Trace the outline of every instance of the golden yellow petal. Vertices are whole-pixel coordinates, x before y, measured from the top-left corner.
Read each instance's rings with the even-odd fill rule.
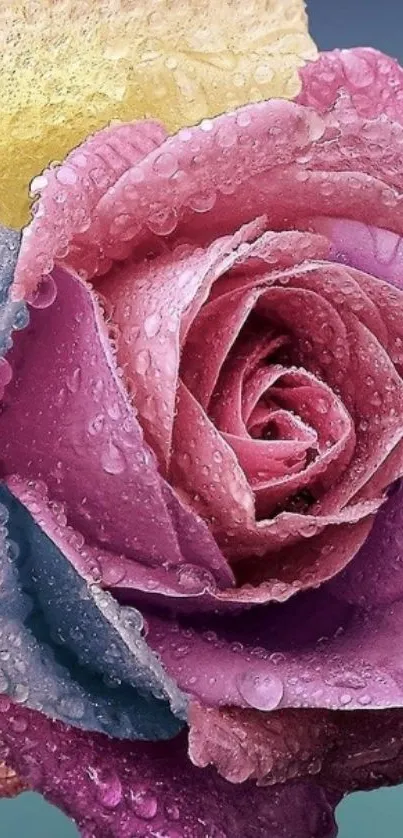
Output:
[[[26,221],[28,213],[28,185],[33,176],[54,160],[59,160],[90,133],[116,119],[125,121],[148,116],[159,117],[171,131],[250,101],[274,96],[292,98],[299,90],[298,68],[307,59],[315,57],[316,50],[308,34],[304,0],[13,0],[0,0],[0,221],[18,227]]]

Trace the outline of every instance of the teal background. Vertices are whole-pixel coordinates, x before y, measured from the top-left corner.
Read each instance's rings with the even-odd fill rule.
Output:
[[[403,60],[403,0],[383,0],[379,2],[372,0],[307,0],[312,35],[321,49],[359,45],[376,47]],[[340,829],[339,838],[403,838],[403,786],[392,789],[385,789],[369,793],[357,793],[346,798],[339,806],[337,816]],[[13,800],[0,801],[0,838],[75,838],[79,834],[70,820],[34,793],[25,793]]]

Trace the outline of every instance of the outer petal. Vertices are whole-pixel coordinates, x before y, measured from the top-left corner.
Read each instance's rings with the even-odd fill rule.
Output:
[[[400,164],[400,150],[403,140],[403,126],[383,119],[367,121],[354,113],[347,122],[333,114],[322,116],[309,108],[282,100],[271,99],[218,117],[208,124],[181,131],[127,171],[99,202],[94,219],[96,234],[92,244],[100,259],[106,246],[110,258],[121,259],[123,242],[127,252],[145,253],[154,239],[154,216],[173,219],[169,232],[204,243],[234,231],[247,222],[270,211],[270,226],[273,230],[292,226],[310,210],[310,215],[340,215],[386,227],[400,234],[403,230],[401,208],[403,181]],[[49,271],[56,256],[56,242],[66,227],[63,215],[55,204],[46,208],[46,215],[26,230],[16,275],[15,296],[22,296],[36,287],[43,273]],[[43,248],[38,246],[40,229],[45,229],[47,242],[45,260]],[[73,263],[67,243],[66,263],[75,265],[79,254],[75,251]],[[119,216],[119,231],[115,226]]]
[[[266,713],[228,708],[219,711],[194,705],[191,709],[190,754],[195,764],[201,767],[214,763],[221,775],[233,782],[244,782],[252,777],[257,779],[259,785],[270,785],[290,779],[315,776],[318,782],[343,791],[388,785],[400,781],[403,775],[403,757],[401,745],[401,733],[403,725],[403,711],[362,711],[353,713],[318,711],[291,711]]]
[[[0,655],[0,691],[9,693],[18,703],[37,708],[55,718],[90,729],[105,731],[118,737],[163,738],[173,736],[181,726],[169,710],[168,699],[177,713],[184,715],[185,701],[142,638],[143,621],[141,615],[133,609],[121,610],[108,595],[101,592],[97,586],[88,586],[70,564],[67,558],[38,526],[24,507],[2,486],[0,492],[3,529],[1,556],[0,629],[2,648]],[[7,509],[10,515],[7,523],[10,539],[6,540],[4,533]]]
[[[296,101],[313,107],[322,113],[336,106],[340,109],[354,108],[360,116],[371,119],[383,115],[403,124],[403,70],[395,59],[371,48],[360,48],[322,52],[316,61],[306,64],[300,71],[303,88]]]
[[[401,650],[395,638],[401,636],[403,624],[403,604],[400,600],[387,610],[383,606],[373,607],[368,595],[364,606],[350,604],[328,591],[328,585],[299,596],[279,606],[275,604],[234,616],[228,621],[210,618],[176,623],[149,616],[147,639],[153,649],[159,653],[164,664],[182,689],[207,705],[250,707],[266,711],[288,707],[302,707],[357,710],[364,708],[378,709],[403,707],[403,684]]]
[[[64,0],[55,4],[39,4],[33,0],[7,5],[1,11],[0,66],[2,102],[2,121],[0,139],[2,221],[18,226],[25,221],[28,207],[27,186],[31,178],[52,160],[60,158],[89,134],[115,119],[131,120],[150,116],[162,119],[171,130],[250,101],[275,96],[293,97],[301,87],[297,72],[306,57],[314,58],[316,50],[307,32],[307,19],[303,0],[288,0],[286,10],[281,0],[255,0],[246,7],[238,0],[227,0],[218,7],[214,0],[200,0],[192,4],[176,1],[131,2]]]
[[[186,752],[186,741],[182,737],[166,745],[119,742],[101,736],[84,734],[3,700],[0,704],[0,750],[7,752],[10,764],[17,769],[23,779],[74,818],[86,838],[185,838],[286,838],[335,838],[337,832],[332,810],[340,795],[332,793],[327,797],[324,791],[311,782],[292,783],[269,790],[261,789],[250,783],[235,787],[223,780],[211,768],[201,771],[191,765]]]

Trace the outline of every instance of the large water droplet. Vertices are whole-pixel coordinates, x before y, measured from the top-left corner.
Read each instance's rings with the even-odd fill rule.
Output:
[[[145,375],[150,365],[151,359],[150,352],[146,349],[139,351],[134,360],[134,367],[137,372],[141,375]]]
[[[141,788],[137,790],[131,790],[130,795],[130,802],[134,811],[138,817],[144,820],[153,820],[157,814],[158,808],[158,802],[154,795],[145,788]]]
[[[103,806],[108,809],[113,809],[118,806],[122,799],[122,786],[119,778],[115,771],[105,769],[101,770],[88,767],[88,774],[96,786],[98,798]]]
[[[113,475],[121,474],[124,470],[126,465],[123,453],[110,441],[107,447],[103,452],[101,456],[101,461],[104,471]]]
[[[33,308],[40,309],[46,308],[53,303],[57,295],[57,287],[55,282],[51,275],[49,274],[43,276],[38,286],[31,294],[27,296],[27,300]]]
[[[147,336],[147,337],[151,338],[155,336],[158,332],[160,328],[161,324],[161,315],[157,312],[154,313],[147,316],[144,322],[144,330]]]
[[[268,711],[276,709],[279,705],[283,696],[284,687],[282,682],[278,676],[273,673],[267,673],[257,672],[253,670],[248,670],[237,677],[237,685],[239,693],[249,706],[262,711]]]

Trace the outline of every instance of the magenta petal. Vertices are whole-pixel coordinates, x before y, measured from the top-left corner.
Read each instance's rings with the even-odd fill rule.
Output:
[[[7,756],[7,762],[30,787],[41,793],[75,819],[84,836],[94,838],[157,838],[263,838],[324,838],[334,838],[336,830],[330,799],[335,805],[337,794],[327,797],[324,791],[311,782],[292,783],[269,790],[247,782],[241,789],[225,781],[212,769],[200,770],[194,767],[187,756],[186,739],[181,737],[166,744],[118,742],[101,735],[90,735],[52,721],[39,714],[0,699],[0,753]]]
[[[60,290],[53,305],[44,309],[32,309],[30,327],[17,334],[8,358],[15,373],[6,390],[0,421],[4,442],[2,452],[3,472],[31,479],[42,479],[47,485],[51,500],[65,502],[68,521],[89,543],[111,552],[153,567],[166,563],[166,568],[177,569],[189,560],[181,551],[167,500],[182,507],[158,473],[155,458],[144,443],[141,430],[117,372],[100,311],[92,292],[77,277],[57,271],[54,276]],[[217,581],[225,585],[231,584],[232,576],[204,523],[183,506],[181,515],[192,530],[196,545],[199,538],[205,549],[192,551],[192,561],[196,558],[199,566],[217,573]]]
[[[388,606],[389,604],[403,600],[403,487],[400,482],[391,492],[388,501],[377,514],[373,528],[365,543],[349,566],[329,584],[329,589],[333,595],[350,603],[356,604],[364,608],[372,608],[378,605]]]
[[[365,605],[351,605],[327,592],[327,587],[292,598],[289,602],[232,616],[230,621],[205,619],[195,627],[189,620],[177,623],[148,615],[147,643],[161,656],[162,663],[183,691],[203,704],[218,707],[230,706],[269,711],[288,708],[313,708],[335,710],[349,710],[395,708],[403,708],[403,671],[400,646],[394,639],[401,636],[403,628],[403,606],[401,600],[388,609],[372,608],[369,592]]]

